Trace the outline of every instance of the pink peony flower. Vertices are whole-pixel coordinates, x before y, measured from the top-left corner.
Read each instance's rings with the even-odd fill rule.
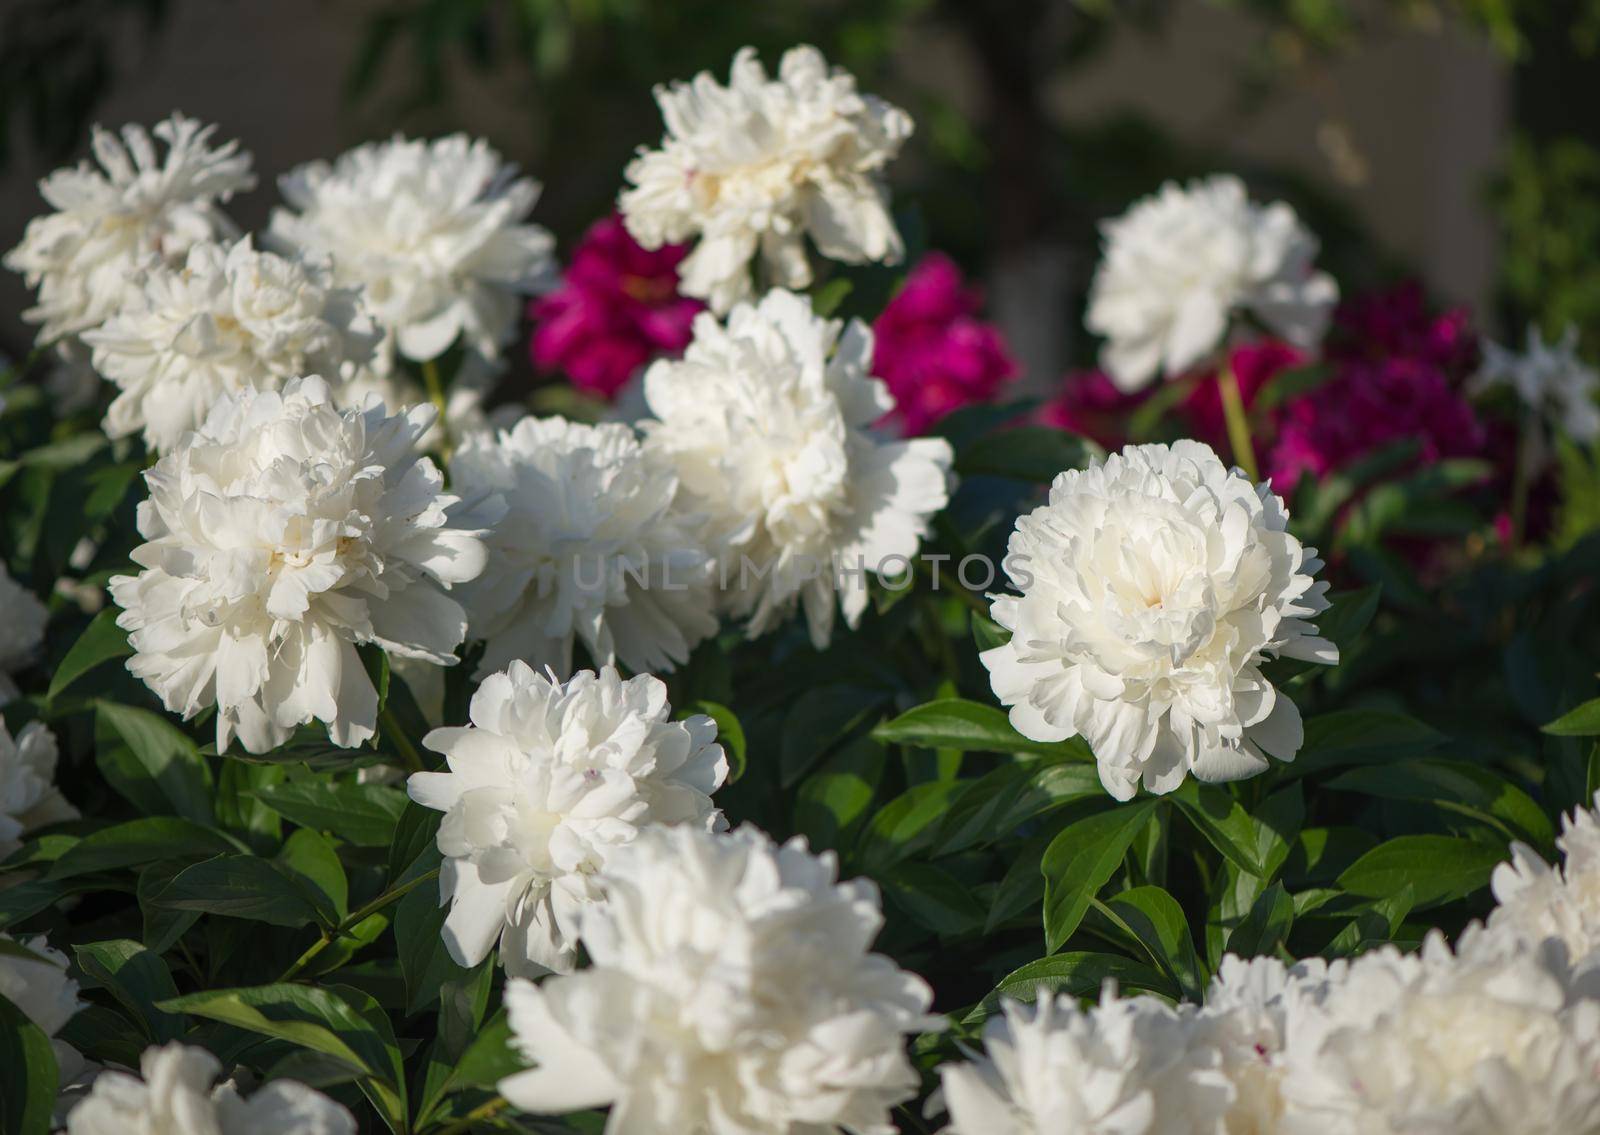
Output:
[[[630,236],[619,217],[615,213],[592,225],[575,251],[558,289],[530,303],[529,313],[536,325],[529,352],[536,367],[543,371],[564,371],[578,388],[611,400],[639,367],[657,356],[681,354],[691,339],[693,318],[704,306],[700,301],[678,294],[678,264],[687,253],[687,245],[666,245],[654,251],[644,249]]]
[[[1479,339],[1471,324],[1468,309],[1457,307],[1436,315],[1429,312],[1421,285],[1412,280],[1391,288],[1352,298],[1336,312],[1335,331],[1325,350],[1330,359],[1379,361],[1400,356],[1437,368],[1454,383],[1464,380],[1477,370],[1479,361]]]
[[[1128,440],[1129,419],[1135,408],[1145,400],[1148,390],[1130,394],[1119,389],[1102,370],[1071,372],[1062,381],[1061,393],[1037,410],[1036,419],[1039,424],[1061,429],[1091,439],[1106,450],[1120,449]]]
[[[982,302],[977,292],[966,287],[960,271],[950,259],[935,252],[924,257],[908,275],[903,286],[874,323],[875,349],[872,373],[884,380],[898,403],[892,414],[906,435],[922,434],[943,416],[960,407],[993,399],[1000,389],[1018,370],[997,327],[975,318]]]

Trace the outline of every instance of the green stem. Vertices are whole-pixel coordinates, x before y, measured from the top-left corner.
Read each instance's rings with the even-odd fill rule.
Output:
[[[1259,480],[1259,472],[1248,420],[1237,379],[1229,362],[1225,360],[1218,366],[1217,379],[1219,394],[1224,412],[1229,439],[1235,464],[1243,469],[1252,482]]]
[[[314,943],[279,977],[278,982],[286,982],[292,979],[335,941],[349,933],[354,927],[398,900],[423,883],[436,879],[441,872],[436,868],[391,888],[346,916],[332,929],[326,932]]]
[[[421,363],[422,375],[429,400],[436,409],[438,415],[437,422],[442,440],[440,446],[440,455],[445,461],[450,458],[451,446],[447,421],[447,398],[437,362],[431,359]]]
[[[471,1130],[472,1125],[493,1117],[510,1105],[503,1097],[497,1096],[467,1113],[460,1119],[440,1130],[437,1135],[460,1135]]]
[[[412,740],[404,731],[398,719],[386,704],[378,715],[384,736],[389,740],[403,760],[408,771],[412,773],[426,771],[426,765]]]

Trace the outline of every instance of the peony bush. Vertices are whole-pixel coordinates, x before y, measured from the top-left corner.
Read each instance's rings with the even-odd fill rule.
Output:
[[[36,291],[37,348],[0,385],[0,1135],[589,1133],[593,1135],[1567,1135],[1600,1132],[1600,458],[1600,382],[1578,328],[1502,347],[1409,284],[1349,295],[1318,262],[1319,239],[1294,210],[1227,174],[1164,187],[1107,222],[1084,316],[1104,369],[1025,377],[975,285],[896,211],[888,175],[914,124],[806,46],[768,69],[746,48],[730,71],[657,88],[664,135],[620,173],[618,196],[564,259],[535,217],[539,188],[480,140],[392,138],[289,173],[266,232],[241,234],[225,207],[254,184],[249,153],[185,116],[93,135],[93,159],[43,182],[45,209],[4,261]],[[526,354],[546,383],[532,399],[506,374]]]

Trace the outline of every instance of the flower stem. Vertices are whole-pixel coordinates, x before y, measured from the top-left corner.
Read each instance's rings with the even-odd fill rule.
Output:
[[[332,943],[350,932],[354,927],[398,900],[421,884],[437,878],[440,872],[435,868],[403,883],[394,886],[346,916],[332,929],[324,932],[320,939],[311,945],[279,978],[279,983],[291,980]]]
[[[491,1118],[510,1105],[503,1097],[497,1096],[474,1109],[458,1120],[441,1130],[437,1135],[460,1135],[471,1130],[474,1124]]]
[[[408,772],[421,772],[426,770],[426,765],[412,740],[404,731],[398,719],[390,708],[386,705],[380,710],[379,719],[384,735],[391,743],[404,762]]]
[[[1229,362],[1225,360],[1218,366],[1217,383],[1235,464],[1242,468],[1253,483],[1259,479],[1259,472],[1246,413],[1237,379]]]
[[[437,424],[440,434],[440,457],[447,462],[451,452],[451,445],[447,420],[447,400],[437,361],[430,359],[421,364],[422,375],[429,401],[437,410]]]

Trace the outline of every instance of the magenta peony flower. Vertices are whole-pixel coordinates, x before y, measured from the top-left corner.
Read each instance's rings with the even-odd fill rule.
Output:
[[[1264,339],[1249,342],[1234,348],[1229,355],[1229,362],[1239,386],[1242,400],[1247,407],[1253,407],[1256,398],[1269,381],[1284,371],[1304,366],[1311,357],[1303,350],[1280,340]],[[1206,372],[1197,380],[1178,409],[1188,424],[1188,436],[1205,441],[1220,453],[1231,454],[1225,418],[1214,372]],[[1258,438],[1256,442],[1259,446],[1264,439]]]
[[[1436,315],[1429,312],[1421,285],[1412,280],[1391,288],[1354,297],[1339,309],[1335,317],[1336,329],[1324,352],[1332,359],[1377,361],[1395,357],[1408,358],[1440,370],[1453,384],[1464,380],[1477,370],[1479,361],[1479,339],[1466,308],[1457,307]]]
[[[1121,391],[1105,372],[1098,370],[1071,372],[1063,378],[1060,394],[1037,410],[1036,419],[1039,424],[1065,430],[1092,440],[1108,451],[1122,448],[1126,441],[1130,415],[1148,397],[1149,389],[1132,394]]]
[[[531,342],[531,358],[540,371],[564,371],[578,388],[611,400],[639,367],[657,356],[681,354],[691,339],[693,318],[704,306],[700,301],[678,294],[678,265],[687,253],[687,245],[666,245],[657,250],[645,250],[630,236],[616,213],[593,224],[575,251],[558,289],[533,301],[528,310],[536,325]]]
[[[975,318],[982,302],[977,292],[966,287],[958,266],[940,253],[926,255],[908,275],[903,286],[873,325],[875,344],[873,374],[884,380],[898,403],[892,414],[906,435],[922,434],[943,416],[960,407],[992,399],[1018,370],[997,327]]]

